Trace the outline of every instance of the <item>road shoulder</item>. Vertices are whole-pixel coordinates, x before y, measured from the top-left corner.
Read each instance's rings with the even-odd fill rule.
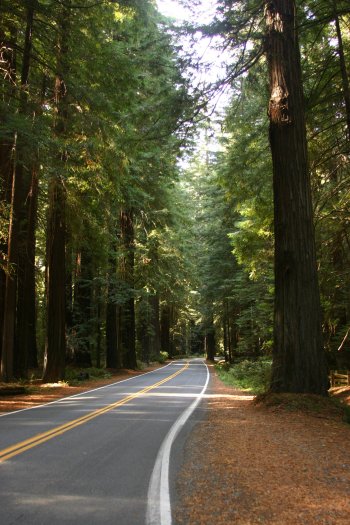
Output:
[[[134,370],[124,369],[116,371],[111,371],[110,377],[106,378],[82,381],[81,384],[72,386],[66,383],[44,384],[38,383],[31,386],[29,392],[24,394],[0,396],[0,415],[17,410],[21,410],[44,404],[64,398],[82,393],[87,391],[114,383],[153,371],[164,366],[163,364],[156,364],[141,370]]]
[[[350,510],[350,501],[348,497],[350,486],[350,426],[335,418],[319,417],[315,415],[256,406],[246,394],[223,384],[212,370],[212,377],[206,405],[206,417],[195,426],[186,443],[183,462],[177,482],[177,503],[173,511],[174,525],[210,525],[214,524],[255,525],[294,525],[298,523],[333,525],[348,525]]]

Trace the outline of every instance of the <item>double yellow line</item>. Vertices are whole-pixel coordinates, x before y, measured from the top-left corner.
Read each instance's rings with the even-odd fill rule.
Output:
[[[1,463],[32,448],[58,436],[91,420],[112,410],[123,405],[136,398],[158,387],[174,378],[189,367],[189,363],[186,363],[183,367],[176,372],[160,381],[147,387],[116,402],[94,411],[79,418],[40,434],[11,446],[0,451],[0,463]]]

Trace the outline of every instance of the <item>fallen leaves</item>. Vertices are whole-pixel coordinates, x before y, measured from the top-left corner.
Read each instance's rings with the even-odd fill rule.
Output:
[[[184,461],[178,483],[178,503],[175,512],[175,525],[259,525],[295,525],[300,523],[308,525],[345,525],[349,524],[350,506],[349,494],[350,488],[350,427],[341,421],[338,411],[328,413],[322,406],[321,417],[313,417],[312,412],[300,409],[293,411],[255,406],[252,402],[243,401],[244,394],[222,384],[213,373],[208,400],[215,394],[215,404],[207,405],[206,418],[197,425],[187,442]]]

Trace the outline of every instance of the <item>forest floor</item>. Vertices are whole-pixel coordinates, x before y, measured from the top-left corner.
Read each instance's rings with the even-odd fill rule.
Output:
[[[39,380],[32,383],[24,384],[27,390],[24,394],[10,395],[1,395],[1,387],[5,388],[9,386],[8,384],[0,383],[0,415],[4,413],[24,409],[54,401],[64,397],[75,395],[88,390],[96,388],[133,377],[159,368],[165,365],[155,364],[142,370],[122,370],[110,371],[110,377],[98,379],[91,379],[79,381],[79,384],[70,385],[64,382],[54,383],[43,383]],[[9,385],[14,387],[17,385]]]
[[[280,396],[257,404],[251,395],[223,384],[216,375],[214,367],[210,366],[211,380],[206,403],[201,404],[204,415],[188,438],[185,450],[185,459],[177,484],[178,499],[174,512],[174,524],[179,525],[348,525],[350,514],[350,425],[342,421],[342,411],[328,400],[321,401],[315,396]],[[111,378],[83,381],[79,386],[57,385],[35,385],[35,390],[28,394],[12,396],[0,396],[0,413],[26,408],[78,393],[152,370],[158,365],[139,372],[126,370],[114,373]],[[350,406],[350,387],[336,389],[333,393]]]
[[[207,398],[204,417],[195,427],[187,442],[185,450],[185,460],[178,482],[178,503],[175,510],[175,521],[176,525],[337,525],[348,525],[350,521],[350,425],[342,421],[342,411],[328,399],[323,401],[316,396],[293,396],[283,395],[257,404],[251,395],[222,384],[211,366],[212,379]],[[350,401],[350,388],[338,390],[344,400]]]

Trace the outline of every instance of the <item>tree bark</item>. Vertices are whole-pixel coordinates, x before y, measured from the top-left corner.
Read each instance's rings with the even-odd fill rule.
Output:
[[[74,346],[72,358],[74,363],[82,365],[85,358],[86,364],[91,362],[91,358],[90,337],[92,329],[91,322],[92,317],[93,277],[93,272],[91,255],[86,247],[82,247],[76,259],[76,276],[74,288],[73,326],[73,330],[75,335],[74,340]]]
[[[53,177],[50,182],[49,191],[49,207],[47,239],[47,337],[44,360],[44,367],[43,380],[46,382],[53,382],[64,379],[65,371],[66,344],[65,325],[65,302],[66,300],[65,287],[65,214],[66,196],[64,187],[61,180],[57,177]]]
[[[161,340],[161,350],[167,352],[171,356],[170,337],[170,307],[166,303],[161,306],[160,327],[161,332],[160,336]]]
[[[269,107],[270,129],[270,142],[273,165],[275,247],[275,302],[273,368],[271,390],[278,392],[307,392],[325,395],[327,391],[327,377],[321,330],[321,314],[316,261],[311,193],[308,167],[306,134],[299,48],[295,24],[295,2],[291,0],[277,0],[273,2],[265,2],[265,12],[267,28],[266,41],[270,83],[270,102]]]
[[[10,271],[16,261],[16,245],[9,243],[14,230],[13,204],[15,197],[14,188],[15,138],[11,133],[8,137],[2,138],[0,145],[0,178],[1,218],[4,225],[8,224],[8,238],[1,241],[0,294],[0,336],[1,376],[4,381],[10,380],[13,376],[13,364],[14,360],[13,349],[14,333],[16,280]],[[16,80],[16,28],[10,23],[8,27],[0,27],[0,49],[2,68],[5,72],[3,83],[3,104],[10,107],[14,104],[13,100]]]
[[[18,272],[17,322],[16,329],[17,335],[16,344],[15,375],[19,377],[26,376],[28,368],[37,368],[38,364],[37,355],[36,330],[36,304],[35,281],[35,253],[37,214],[38,196],[38,168],[35,163],[32,170],[32,177],[30,190],[27,196],[26,203],[27,229],[23,254],[23,258],[19,257]]]
[[[15,345],[15,377],[26,377],[29,361],[29,354],[31,354],[32,362],[35,361],[34,355],[36,351],[36,322],[35,313],[36,309],[35,298],[35,237],[37,206],[38,180],[38,155],[34,153],[33,158],[28,158],[28,154],[25,150],[29,148],[24,139],[19,132],[17,143],[17,152],[15,176],[18,182],[19,202],[19,208],[15,213],[18,223],[17,294],[16,328]],[[28,89],[31,56],[33,24],[36,1],[32,0],[27,4],[27,21],[23,54],[23,61],[21,79],[20,114],[29,115],[27,87]],[[39,105],[43,104],[44,93]]]
[[[66,343],[65,323],[66,317],[66,296],[65,285],[66,281],[65,260],[66,236],[66,192],[62,173],[64,172],[67,160],[67,153],[63,149],[57,157],[57,173],[52,176],[49,182],[49,201],[47,239],[47,280],[46,284],[47,306],[47,336],[44,360],[44,367],[43,380],[47,382],[56,381],[64,379],[65,371]],[[56,117],[54,132],[58,139],[62,139],[66,134],[68,115],[68,105],[65,79],[68,74],[68,44],[70,24],[69,1],[62,8],[61,16],[58,22],[57,61],[57,72],[55,82],[55,95]]]
[[[151,309],[151,325],[153,333],[151,340],[151,354],[159,357],[161,349],[161,341],[160,318],[160,305],[159,294],[157,293],[149,298]]]
[[[345,105],[346,113],[347,132],[348,136],[348,141],[350,141],[350,87],[348,74],[347,72],[345,56],[344,52],[343,39],[341,30],[339,17],[337,13],[335,2],[333,2],[334,13],[334,17],[336,28],[338,43],[338,51],[342,81],[343,93]]]
[[[214,361],[216,350],[215,331],[215,327],[213,321],[213,317],[210,313],[204,323],[205,331],[205,351],[207,360]]]
[[[122,368],[121,346],[120,339],[120,333],[119,310],[116,297],[117,293],[116,287],[117,271],[117,266],[116,247],[112,245],[109,258],[109,274],[107,294],[106,317],[106,367],[116,369]]]
[[[122,259],[120,276],[125,283],[129,297],[120,307],[121,331],[121,338],[123,365],[124,367],[134,369],[137,367],[136,355],[135,326],[134,282],[134,236],[133,213],[129,208],[128,210],[122,210],[120,214],[121,239],[123,255]]]
[[[16,311],[17,277],[18,236],[18,224],[13,213],[19,208],[19,195],[16,189],[16,180],[14,175],[12,181],[12,188],[11,207],[9,229],[8,249],[7,256],[7,266],[5,286],[4,306],[3,321],[1,375],[3,381],[9,381],[13,379],[14,373],[14,339],[15,333]]]
[[[108,291],[108,297],[106,311],[106,367],[109,368],[117,369],[122,367],[122,363],[120,350],[119,325],[119,310],[113,296],[113,289],[110,283]]]

